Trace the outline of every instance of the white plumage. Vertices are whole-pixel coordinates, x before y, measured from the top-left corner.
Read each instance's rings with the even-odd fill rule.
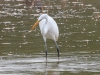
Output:
[[[46,14],[43,14],[37,19],[42,21],[39,22],[40,31],[41,29],[41,34],[46,38],[50,38],[56,41],[57,41],[59,36],[59,32],[57,24],[54,20],[53,18]]]

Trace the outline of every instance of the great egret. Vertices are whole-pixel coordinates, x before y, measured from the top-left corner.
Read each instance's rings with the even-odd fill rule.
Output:
[[[47,58],[47,50],[48,52],[47,48],[46,39],[49,38],[53,40],[54,40],[55,43],[57,48],[58,56],[58,60],[59,58],[59,50],[58,46],[56,42],[57,41],[59,36],[59,32],[57,24],[54,20],[53,18],[46,14],[41,14],[38,19],[36,23],[35,23],[31,29],[32,31],[39,23],[39,25],[41,32],[42,35],[45,43],[46,52],[45,50],[46,56],[46,60]]]

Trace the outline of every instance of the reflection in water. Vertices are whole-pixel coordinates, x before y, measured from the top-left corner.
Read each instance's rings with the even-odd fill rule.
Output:
[[[29,30],[32,26],[38,17],[39,15],[33,7],[30,11],[30,7],[32,5],[27,6],[24,2],[24,0],[0,0],[0,74],[3,75],[24,75],[39,75],[43,74],[48,75],[65,75],[67,74],[72,75],[76,73],[77,74],[82,75],[87,74],[85,75],[99,74],[100,72],[100,58],[99,60],[100,54],[100,37],[99,33],[100,29],[100,9],[100,1],[98,0],[94,1],[84,0],[62,0],[56,1],[58,0],[45,0],[43,1],[44,5],[44,11],[48,11],[49,10],[48,14],[54,18],[58,24],[60,33],[60,37],[58,42],[59,44],[61,55],[59,60],[58,62],[57,53],[55,49],[55,43],[50,40],[46,41],[48,42],[48,49],[49,53],[47,62],[46,64],[44,49],[44,43],[42,37],[40,33],[39,28],[37,28],[33,31],[26,35],[26,36],[23,40],[23,34],[29,31]]]

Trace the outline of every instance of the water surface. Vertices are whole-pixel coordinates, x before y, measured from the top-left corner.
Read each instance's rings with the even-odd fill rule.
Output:
[[[100,21],[100,11],[99,13],[100,5],[100,1],[98,0],[93,1],[89,0],[81,0],[77,1],[71,0],[67,0],[66,4],[60,3],[62,2],[56,0],[50,1],[50,5],[49,6],[45,5],[45,11],[49,10],[48,14],[54,18],[57,23],[59,28],[60,34],[59,40],[57,42],[60,49],[60,58],[58,61],[57,53],[54,42],[53,41],[48,39],[47,41],[48,47],[48,60],[46,61],[45,57],[45,53],[44,42],[42,37],[40,33],[39,27],[38,27],[33,31],[31,33],[27,34],[25,38],[23,38],[23,34],[24,34],[30,30],[30,29],[37,19],[39,15],[36,11],[36,8],[34,8],[30,9],[30,5],[27,6],[23,1],[9,1],[11,0],[5,1],[1,0],[0,3],[0,75],[74,75],[72,74],[79,75],[99,75],[100,73],[100,58],[99,60],[100,54],[100,33],[99,35],[100,27],[99,23]]]

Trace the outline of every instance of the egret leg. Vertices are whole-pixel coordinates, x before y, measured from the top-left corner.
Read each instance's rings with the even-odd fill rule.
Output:
[[[44,42],[45,43],[45,47],[46,59],[47,61],[47,54],[48,52],[47,47],[46,38],[47,37],[43,36]]]
[[[59,48],[56,41],[55,42],[58,54],[58,60],[59,58]]]
[[[46,61],[47,59],[47,54],[48,50],[47,52],[47,46],[46,41],[44,41],[45,43],[45,47],[46,51],[45,49],[46,57]]]

